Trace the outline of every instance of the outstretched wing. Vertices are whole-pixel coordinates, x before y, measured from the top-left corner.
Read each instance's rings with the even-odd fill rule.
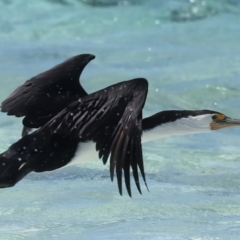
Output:
[[[63,109],[70,103],[78,99],[78,98],[86,96],[87,94],[80,84],[79,79],[80,75],[84,68],[95,56],[88,54],[83,54],[71,58],[56,66],[26,81],[23,85],[19,87],[5,100],[1,103],[1,111],[5,112],[9,115],[14,115],[18,117],[25,116],[23,123],[26,127],[40,127],[50,120],[56,114]]]
[[[133,174],[137,188],[141,194],[138,172],[138,167],[142,175],[143,179],[146,185],[141,143],[142,125],[142,109],[144,105],[148,90],[148,83],[146,79],[140,78],[119,83],[89,95],[72,104],[57,115],[44,126],[40,131],[49,130],[54,134],[58,134],[73,137],[79,137],[80,141],[93,140],[96,144],[96,148],[99,153],[99,156],[105,164],[110,156],[110,171],[112,181],[116,171],[119,191],[122,195],[122,171],[124,171],[126,188],[131,197],[130,178],[130,167],[132,168]]]

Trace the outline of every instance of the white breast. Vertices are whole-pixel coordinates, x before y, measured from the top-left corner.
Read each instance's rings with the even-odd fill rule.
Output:
[[[79,143],[78,146],[77,150],[74,157],[70,163],[67,166],[79,164],[90,160],[97,159],[98,157],[98,152],[96,150],[95,143],[94,143],[91,141],[84,143]]]

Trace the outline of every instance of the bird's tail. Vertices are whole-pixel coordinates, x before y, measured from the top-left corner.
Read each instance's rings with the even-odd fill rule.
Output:
[[[15,153],[10,149],[7,150],[7,151],[1,154],[0,155],[0,188],[5,188],[14,186],[14,185],[30,172],[32,171],[32,169],[30,165],[25,161],[23,161],[21,157],[18,157],[16,153]]]

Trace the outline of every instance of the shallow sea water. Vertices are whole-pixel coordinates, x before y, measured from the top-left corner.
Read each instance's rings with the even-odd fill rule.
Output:
[[[149,93],[145,107],[144,115],[148,116],[162,110],[171,109],[209,109],[219,111],[231,117],[240,118],[240,1],[236,0],[197,1],[173,0],[110,1],[104,0],[92,1],[92,5],[75,0],[44,0],[40,1],[2,0],[0,6],[0,103],[19,85],[31,77],[74,55],[82,53],[91,53],[96,55],[96,59],[87,66],[82,75],[82,84],[89,93],[114,83],[136,77],[146,77],[149,82]],[[148,239],[173,240],[233,240],[240,238],[240,160],[239,141],[240,129],[236,128],[209,133],[185,136],[171,137],[145,144],[144,151],[145,168],[150,192],[142,185],[143,194],[139,195],[132,183],[133,197],[129,198],[125,190],[122,197],[118,194],[116,182],[111,183],[107,166],[102,166],[101,161],[94,159],[81,165],[43,174],[32,173],[13,188],[0,190],[0,240],[21,239]],[[0,152],[4,151],[13,143],[19,139],[21,130],[21,120],[1,113],[0,118]]]

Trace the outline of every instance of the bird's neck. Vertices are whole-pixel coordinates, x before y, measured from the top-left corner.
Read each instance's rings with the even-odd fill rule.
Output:
[[[179,111],[166,111],[160,112],[154,115],[147,118],[143,119],[142,125],[143,127],[142,142],[146,142],[169,136],[180,135],[193,134],[207,132],[211,131],[210,126],[212,119],[211,115],[212,111],[207,110],[195,111]]]

